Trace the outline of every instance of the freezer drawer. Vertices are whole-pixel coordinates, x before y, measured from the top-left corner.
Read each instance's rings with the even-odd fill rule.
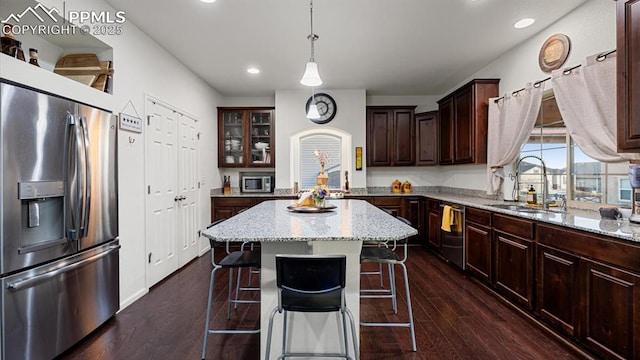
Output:
[[[119,270],[118,253],[120,246],[116,240],[92,249],[34,269],[9,276],[1,279],[2,290],[2,337],[0,344],[2,359],[51,359],[76,343],[114,315],[119,306]]]

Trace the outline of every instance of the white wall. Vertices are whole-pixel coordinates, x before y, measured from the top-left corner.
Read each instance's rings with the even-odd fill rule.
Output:
[[[445,95],[474,78],[500,78],[500,94],[508,93],[524,87],[526,83],[533,82],[546,78],[550,75],[541,71],[538,65],[538,54],[541,46],[548,37],[557,33],[563,33],[571,39],[571,50],[564,67],[568,67],[583,63],[586,57],[598,53],[611,50],[616,48],[615,35],[615,1],[609,0],[590,0],[567,15],[518,46],[503,55],[444,94]],[[442,185],[482,190],[486,189],[486,166],[459,166],[447,167],[443,166],[439,168],[442,173]],[[548,80],[545,85],[550,88]]]
[[[507,93],[520,89],[528,82],[533,82],[549,77],[550,73],[545,73],[538,67],[538,56],[540,48],[546,39],[553,34],[560,33],[567,35],[571,41],[571,49],[564,67],[569,67],[583,63],[586,57],[597,53],[616,49],[615,24],[615,8],[616,2],[611,0],[590,0],[585,3],[566,16],[560,19],[525,42],[517,46],[462,82],[452,90],[474,78],[501,78],[500,89],[501,93]]]
[[[113,64],[114,68],[113,95],[109,96],[88,88],[84,91],[79,91],[77,86],[70,84],[68,93],[64,87],[56,89],[69,97],[110,110],[116,114],[124,110],[132,116],[133,108],[126,105],[130,100],[140,117],[145,117],[145,93],[190,114],[199,120],[201,136],[199,165],[201,186],[199,227],[203,228],[210,220],[209,188],[221,186],[215,159],[217,159],[217,116],[216,107],[220,101],[220,95],[129,21],[125,21],[123,35],[100,36],[100,40],[113,48]],[[119,230],[122,247],[120,254],[120,295],[121,307],[125,307],[148,291],[145,278],[146,270],[145,229],[145,196],[144,161],[145,135],[119,130],[118,138],[119,184]],[[66,0],[65,9],[93,11],[115,11],[102,0]],[[46,6],[63,9],[63,0],[40,1]],[[41,72],[45,81],[55,74]],[[201,250],[207,249],[208,243],[202,239]],[[48,84],[40,84],[44,89]]]
[[[365,159],[366,149],[366,132],[365,128],[366,112],[366,98],[364,90],[338,90],[322,89],[317,92],[323,92],[332,96],[336,102],[337,108],[336,116],[331,122],[321,125],[315,124],[306,118],[305,107],[307,101],[311,94],[311,90],[280,90],[276,91],[275,103],[276,111],[275,119],[276,127],[275,133],[277,146],[276,153],[276,188],[293,188],[293,181],[291,177],[290,136],[301,131],[316,128],[330,128],[339,129],[352,135],[352,157],[355,152],[355,147],[363,146],[363,171],[355,171],[354,165],[349,169],[350,187],[355,188],[366,188],[366,163]],[[355,164],[353,158],[351,164]]]
[[[405,97],[381,96],[368,98],[368,105],[391,105],[422,104],[416,111],[426,111],[436,109],[438,100],[474,78],[500,78],[500,94],[508,93],[524,87],[527,82],[535,82],[551,75],[541,71],[538,65],[538,54],[541,46],[548,37],[557,33],[563,33],[571,39],[571,51],[565,65],[567,67],[583,63],[586,57],[604,51],[615,49],[615,0],[590,0],[553,24],[501,56],[481,70],[473,74],[445,93],[434,97]],[[383,168],[372,168],[367,171],[367,186],[389,186],[394,179],[409,180],[415,186],[428,186],[437,185],[482,190],[486,189],[486,165],[455,165],[457,166],[413,167],[387,169]]]
[[[254,107],[275,107],[275,97],[225,97],[221,99],[219,106],[226,107],[245,107],[249,106]]]
[[[615,48],[615,0],[590,0],[553,24],[501,56],[481,70],[473,74],[441,95],[409,96],[391,96],[367,95],[361,111],[364,115],[358,127],[361,132],[363,148],[366,140],[365,106],[398,105],[417,105],[416,112],[437,110],[437,100],[474,78],[500,78],[500,93],[506,93],[520,89],[528,82],[533,82],[546,78],[549,74],[542,72],[538,65],[538,54],[541,46],[548,37],[556,33],[566,34],[571,40],[571,51],[565,66],[572,66],[583,62],[586,56]],[[366,164],[362,172],[352,172],[358,179],[351,179],[352,187],[373,186],[390,186],[394,179],[409,180],[415,186],[445,186],[484,190],[486,186],[486,165],[468,165],[421,167],[406,167],[390,168],[378,167],[366,169]],[[309,91],[276,91],[276,140],[279,147],[277,151],[276,185],[279,189],[291,187],[289,156],[288,152],[283,152],[281,144],[288,144],[288,134],[301,130],[306,126],[317,126],[304,119],[304,104],[309,95]],[[224,106],[265,106],[270,104],[263,98],[224,98]],[[336,121],[341,115],[344,105],[340,104],[337,119],[324,126],[335,126],[342,129],[342,124]],[[333,96],[336,91],[325,90]],[[349,108],[360,106],[350,103]],[[352,119],[348,126],[355,126]],[[355,137],[353,147],[358,146]]]

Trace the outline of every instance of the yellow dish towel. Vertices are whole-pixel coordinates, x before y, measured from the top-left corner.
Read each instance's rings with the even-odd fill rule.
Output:
[[[455,211],[452,210],[451,221],[451,230],[459,235],[462,231],[462,225],[461,216],[459,212]]]
[[[454,218],[453,210],[450,205],[445,205],[443,209],[441,229],[447,232],[451,232],[451,225],[454,220]]]

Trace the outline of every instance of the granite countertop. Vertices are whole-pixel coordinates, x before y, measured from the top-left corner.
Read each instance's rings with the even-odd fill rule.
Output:
[[[434,187],[415,187],[413,192],[406,194],[392,193],[388,187],[380,187],[376,188],[360,189],[344,196],[345,200],[351,197],[365,196],[398,197],[423,196],[454,204],[468,206],[489,211],[533,220],[603,235],[634,242],[640,244],[640,224],[629,223],[628,219],[618,220],[602,219],[597,211],[570,208],[565,212],[554,209],[548,211],[526,212],[500,208],[491,206],[501,204],[516,204],[512,202],[507,202],[486,196],[483,191],[464,189],[458,189]],[[231,196],[248,197],[262,196],[267,197],[293,197],[291,191],[284,190],[279,192],[259,195],[238,193]],[[212,191],[211,197],[229,197],[229,196],[219,195]]]
[[[288,210],[287,206],[291,205],[291,200],[275,200],[265,201],[204,231],[203,236],[219,241],[230,241],[234,242],[249,241],[376,241],[399,240],[418,234],[416,229],[391,216],[385,212],[363,200],[344,199],[342,200],[329,200],[328,203],[336,205],[335,209],[321,213],[299,213]]]

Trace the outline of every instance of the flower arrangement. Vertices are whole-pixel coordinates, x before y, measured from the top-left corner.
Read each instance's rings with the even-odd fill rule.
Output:
[[[327,187],[323,186],[313,186],[311,190],[311,192],[309,196],[314,202],[317,207],[321,207],[324,206],[324,202],[325,200],[329,195],[329,190]]]
[[[321,165],[322,171],[323,174],[324,172],[324,165],[330,161],[329,156],[330,156],[329,152],[323,151],[315,150],[313,154],[318,160]]]

